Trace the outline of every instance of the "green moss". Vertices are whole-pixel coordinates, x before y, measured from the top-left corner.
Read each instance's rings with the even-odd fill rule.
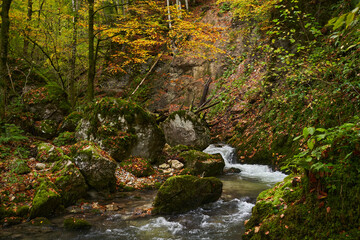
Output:
[[[38,149],[37,160],[39,160],[41,162],[56,162],[60,160],[61,160],[64,155],[63,150],[60,148],[53,145],[49,143],[41,143],[38,145]]]
[[[65,132],[60,133],[58,137],[56,137],[53,141],[54,145],[59,147],[62,146],[75,144],[76,142],[75,132],[69,132],[65,131]]]
[[[32,202],[32,206],[30,210],[30,218],[33,218],[43,216],[48,217],[46,216],[51,216],[60,206],[61,201],[61,197],[56,186],[51,182],[49,181],[44,181],[38,188],[36,192],[35,196]]]
[[[25,161],[26,160],[20,159],[15,159],[13,163],[11,165],[11,171],[17,174],[21,174],[19,175],[30,173],[31,171],[31,169],[30,169]]]
[[[65,229],[70,230],[87,230],[91,228],[91,224],[90,223],[83,219],[71,218],[67,218],[69,219],[65,219],[63,223],[65,228]]]
[[[39,121],[35,122],[35,124],[34,128],[37,135],[47,138],[51,138],[57,135],[58,123],[54,120],[41,120],[43,121]]]
[[[182,213],[196,208],[203,204],[215,201],[221,196],[222,188],[222,182],[216,178],[198,178],[193,176],[187,175],[182,175],[169,178],[160,188],[154,202],[154,208],[153,212],[160,214],[167,214]]]
[[[83,117],[83,113],[79,112],[73,112],[71,113],[65,117],[63,122],[60,124],[59,128],[61,132],[67,131],[71,132],[73,132],[75,131],[78,124]]]
[[[16,215],[20,217],[24,217],[29,213],[30,207],[26,205],[23,206],[19,207],[18,207],[16,211]]]
[[[43,217],[38,217],[36,218],[31,220],[29,223],[34,226],[42,226],[51,225],[51,223],[47,218]]]
[[[183,158],[185,161],[185,167],[189,169],[192,173],[196,175],[211,176],[217,176],[222,174],[225,164],[220,154],[212,155],[200,151],[194,150],[189,150],[191,151],[186,151],[179,154],[179,156]]]

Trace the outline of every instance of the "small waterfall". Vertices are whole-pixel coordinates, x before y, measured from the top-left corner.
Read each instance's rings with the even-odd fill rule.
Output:
[[[221,154],[224,160],[225,164],[225,168],[236,168],[242,170],[239,174],[240,177],[248,178],[268,183],[271,185],[278,182],[282,181],[287,175],[281,172],[277,171],[273,171],[270,167],[266,165],[246,164],[242,164],[236,163],[236,150],[232,147],[228,145],[224,144],[210,144],[203,152],[210,154]]]

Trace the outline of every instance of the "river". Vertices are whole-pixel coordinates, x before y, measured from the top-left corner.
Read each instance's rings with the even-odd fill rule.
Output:
[[[134,217],[134,210],[150,207],[155,196],[156,191],[150,191],[142,193],[138,196],[131,194],[127,197],[122,196],[121,200],[123,205],[123,210],[115,212],[106,212],[100,215],[83,215],[93,226],[90,231],[82,232],[78,232],[66,231],[60,226],[64,216],[56,218],[51,220],[53,224],[51,226],[34,228],[29,229],[19,226],[14,227],[7,237],[7,239],[49,239],[53,240],[57,239],[62,240],[76,239],[103,240],[111,239],[118,240],[163,240],[167,239],[176,240],[207,240],[218,239],[227,240],[240,239],[244,231],[244,221],[251,216],[251,210],[254,205],[256,198],[260,192],[271,187],[277,182],[281,181],[286,175],[280,172],[272,171],[268,166],[262,165],[254,165],[240,164],[236,163],[235,152],[233,148],[228,145],[220,144],[211,145],[203,151],[210,154],[220,153],[224,159],[225,163],[225,168],[236,168],[242,171],[238,173],[227,174],[221,177],[223,184],[223,193],[220,200],[184,214],[169,216],[150,216],[142,218]],[[13,234],[17,227],[17,235]]]

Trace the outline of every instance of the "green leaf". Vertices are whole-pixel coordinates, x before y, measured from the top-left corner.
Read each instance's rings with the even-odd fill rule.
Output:
[[[354,20],[355,16],[355,14],[356,13],[352,12],[348,14],[346,20],[346,28],[347,28],[351,25]]]
[[[307,138],[309,134],[309,131],[307,127],[306,126],[303,130],[303,134],[304,138]]]
[[[341,15],[333,25],[333,30],[335,30],[341,27],[345,22],[345,18],[347,14],[342,14],[344,15]]]
[[[312,150],[314,148],[315,144],[315,139],[312,138],[308,140],[307,144],[310,150]]]
[[[302,137],[302,135],[300,135],[296,137],[292,140],[295,141],[296,141]]]

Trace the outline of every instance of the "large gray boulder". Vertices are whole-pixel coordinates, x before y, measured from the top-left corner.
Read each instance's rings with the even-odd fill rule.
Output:
[[[103,98],[90,106],[85,112],[85,116],[80,122],[76,130],[76,138],[79,140],[90,140],[95,142],[104,150],[108,152],[117,161],[121,161],[128,158],[131,155],[137,157],[147,158],[155,162],[161,154],[162,150],[165,143],[165,139],[163,133],[156,123],[154,116],[153,116],[137,105],[122,99],[110,98]]]
[[[190,146],[197,149],[202,150],[206,148],[210,143],[210,132],[204,121],[199,118],[198,116],[191,112],[185,111],[178,111],[171,114],[160,126],[163,130],[165,135],[166,142],[171,146],[182,145]]]
[[[74,156],[74,162],[84,177],[88,185],[92,187],[98,191],[114,191],[116,186],[116,181],[115,172],[117,165],[115,161],[95,144],[91,143],[87,141],[83,141],[75,145],[74,148],[76,148]]]
[[[213,202],[217,201],[220,197],[222,192],[222,182],[218,179],[213,177],[203,178],[199,178],[194,176],[186,175],[170,177],[160,188],[154,201],[154,206],[153,213],[158,214],[172,214],[183,213],[195,209],[200,206],[204,204]]]

